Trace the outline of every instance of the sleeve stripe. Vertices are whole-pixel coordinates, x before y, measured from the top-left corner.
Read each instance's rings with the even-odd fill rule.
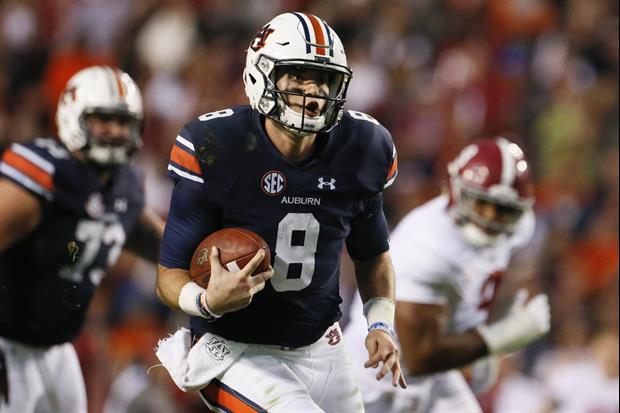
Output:
[[[2,161],[30,179],[49,192],[53,189],[53,176],[49,173],[34,163],[18,154],[11,149],[9,149],[3,156]]]
[[[36,193],[41,195],[50,201],[52,198],[52,193],[41,186],[37,183],[21,172],[5,163],[0,163],[0,172],[11,178],[20,184]]]
[[[199,177],[183,171],[178,168],[177,168],[170,164],[168,164],[168,170],[172,171],[178,175],[182,177],[196,182],[203,183],[205,183],[204,182],[203,178]]]
[[[170,158],[173,162],[194,173],[198,175],[202,175],[202,171],[198,161],[194,155],[187,152],[179,147],[174,145],[172,149]]]
[[[386,177],[386,181],[389,181],[394,179],[395,178],[398,171],[398,161],[396,156],[393,161],[392,165]]]
[[[10,149],[14,152],[30,161],[32,163],[49,174],[53,176],[55,169],[54,165],[26,147],[19,144],[13,144]]]
[[[195,150],[194,146],[191,142],[179,135],[177,135],[176,140],[177,141],[188,148],[193,152],[195,152]]]
[[[395,180],[398,173],[396,171],[396,174],[389,180],[388,180],[384,186],[384,189],[387,188],[392,185]]]

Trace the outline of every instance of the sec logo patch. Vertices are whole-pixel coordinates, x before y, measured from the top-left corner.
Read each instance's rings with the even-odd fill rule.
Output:
[[[272,170],[264,174],[261,179],[261,188],[265,194],[271,196],[275,196],[281,193],[285,189],[286,185],[286,177],[280,171]]]

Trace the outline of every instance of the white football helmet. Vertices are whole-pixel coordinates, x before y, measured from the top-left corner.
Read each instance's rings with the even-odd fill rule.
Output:
[[[296,135],[301,136],[330,130],[341,119],[348,85],[352,72],[348,66],[343,46],[337,34],[322,19],[310,14],[294,12],[278,15],[263,27],[253,40],[247,51],[246,64],[243,76],[245,91],[253,108],[281,124]],[[296,95],[303,96],[305,105],[306,94],[288,91],[278,90],[276,86],[276,73],[288,68],[296,68],[322,70],[329,74],[329,95],[320,97],[327,101],[320,115],[312,117],[296,112],[287,105],[283,95]]]
[[[502,234],[512,234],[523,214],[533,206],[534,200],[533,187],[529,173],[529,167],[522,150],[515,144],[502,137],[496,137],[489,139],[480,139],[464,148],[453,162],[449,163],[448,170],[450,175],[449,186],[449,211],[455,219],[465,238],[470,242],[478,246],[492,245]],[[478,201],[483,201],[494,205],[496,209],[496,219],[490,219],[477,212],[475,206]]]
[[[143,116],[143,108],[140,92],[135,82],[127,73],[105,66],[94,66],[79,71],[69,79],[64,90],[59,99],[56,118],[60,139],[70,151],[81,151],[91,161],[102,166],[116,165],[122,163],[127,162],[141,145],[142,141],[141,137]],[[121,116],[131,123],[131,131],[129,139],[122,145],[106,145],[93,137],[87,127],[85,117],[91,114],[98,114],[104,116]]]

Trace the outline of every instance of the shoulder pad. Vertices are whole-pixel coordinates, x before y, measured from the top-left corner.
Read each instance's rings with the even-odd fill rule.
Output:
[[[359,111],[347,110],[341,120],[342,130],[348,140],[347,144],[355,145],[357,148],[356,152],[360,152],[364,154],[365,161],[363,166],[366,171],[360,178],[368,184],[373,192],[379,192],[388,187],[393,183],[398,173],[397,162],[397,152],[390,132],[374,118],[369,115]]]
[[[38,138],[31,142],[25,143],[14,143],[4,151],[0,165],[0,175],[5,176],[36,195],[49,200],[53,198],[56,171],[63,162],[72,159],[71,154],[59,143],[52,139],[46,138]]]
[[[204,184],[206,169],[211,169],[217,161],[225,153],[234,151],[235,146],[239,145],[237,137],[241,134],[245,134],[244,125],[250,125],[246,118],[249,114],[250,106],[240,106],[232,109],[226,109],[201,115],[184,126],[178,136],[171,152],[170,161],[168,166],[169,174],[174,180],[181,179],[189,180],[200,184]]]

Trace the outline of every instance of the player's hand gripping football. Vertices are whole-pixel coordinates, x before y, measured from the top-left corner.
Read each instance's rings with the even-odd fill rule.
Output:
[[[264,258],[265,251],[260,249],[244,268],[237,272],[229,272],[221,264],[217,247],[212,247],[210,257],[211,273],[209,282],[206,290],[204,294],[210,311],[219,315],[246,307],[250,304],[254,295],[265,287],[265,282],[275,274],[271,265],[268,270],[257,274],[253,276],[251,275]]]
[[[376,380],[381,380],[388,372],[392,371],[392,385],[395,387],[399,385],[402,389],[407,387],[400,365],[400,357],[399,350],[392,336],[386,331],[380,329],[376,329],[369,332],[365,340],[365,345],[368,351],[369,359],[365,362],[364,367],[367,368],[371,367],[376,369],[382,361],[382,365],[376,376]]]

